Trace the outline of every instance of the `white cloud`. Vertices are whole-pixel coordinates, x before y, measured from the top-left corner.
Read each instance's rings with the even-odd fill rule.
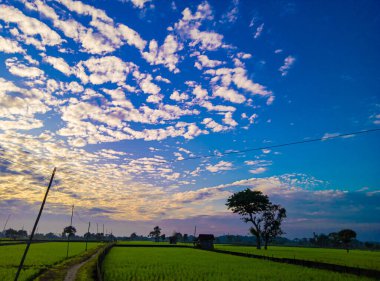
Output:
[[[207,128],[211,129],[214,132],[219,132],[223,131],[228,130],[228,127],[222,125],[218,123],[211,118],[204,118],[202,122],[206,127]]]
[[[38,49],[44,50],[46,45],[53,46],[61,44],[63,41],[59,35],[45,24],[37,19],[26,16],[21,11],[14,7],[2,4],[0,7],[0,19],[6,22],[11,23],[15,23],[23,34],[19,34],[19,39],[23,39],[25,44],[32,44]]]
[[[162,101],[163,97],[162,95],[150,95],[146,100],[147,102],[156,103],[158,104],[159,103]]]
[[[3,130],[19,129],[17,130],[27,130],[43,127],[43,122],[35,118],[35,114],[39,113],[41,114],[46,113],[49,109],[49,107],[41,101],[41,97],[37,91],[18,87],[13,82],[0,78],[0,120],[1,118],[0,127]]]
[[[208,95],[207,90],[204,89],[200,86],[198,85],[193,89],[192,93],[197,97],[195,98],[202,100],[206,99]]]
[[[139,85],[142,91],[147,94],[156,95],[160,93],[161,88],[152,82],[152,78],[151,75],[145,75],[143,79],[139,81]]]
[[[222,46],[223,35],[213,32],[200,31],[197,29],[192,29],[190,32],[190,36],[193,40],[190,44],[190,46],[195,46],[199,44],[200,44],[199,48],[202,50],[214,51],[218,49],[218,48]]]
[[[272,96],[272,92],[267,90],[263,85],[254,82],[247,77],[247,72],[245,68],[241,67],[235,68],[220,68],[215,70],[211,68],[203,73],[213,76],[212,80],[210,81],[214,84],[220,83],[223,87],[229,87],[233,82],[238,88],[243,89],[256,95],[266,96],[270,99]]]
[[[130,109],[134,109],[134,107],[132,103],[128,100],[127,101],[126,95],[122,89],[120,88],[116,88],[118,89],[103,89],[103,91],[111,96],[112,103],[114,106],[118,106]]]
[[[170,80],[159,75],[155,77],[155,80],[158,81],[163,82],[169,84],[172,82]]]
[[[91,53],[92,54],[100,54],[114,51],[116,47],[111,45],[102,35],[98,33],[94,33],[93,28],[88,28],[84,26],[80,23],[71,18],[63,20],[60,19],[58,15],[53,8],[49,6],[41,0],[37,0],[33,2],[24,2],[27,8],[37,11],[42,15],[50,19],[55,27],[61,30],[64,34],[66,36],[81,44],[82,48],[82,51]],[[77,1],[75,6],[80,6],[81,2]]]
[[[32,79],[32,78],[36,78],[43,77],[44,75],[44,71],[36,67],[31,67],[24,64],[20,62],[15,58],[9,58],[11,59],[7,59],[5,63],[10,73],[16,76]]]
[[[213,68],[220,65],[224,63],[224,62],[217,60],[213,60],[209,59],[206,55],[200,55],[198,56],[197,57],[198,61],[196,62],[195,63],[195,67],[199,69],[200,70],[204,68],[204,67],[209,68]]]
[[[252,55],[248,53],[240,52],[237,54],[238,58],[244,59],[248,59],[252,58]]]
[[[239,6],[238,8],[239,2],[239,0],[233,0],[232,3],[233,4],[229,7],[228,8],[228,12],[223,15],[221,21],[219,22],[223,23],[227,22],[229,23],[233,23],[237,20],[239,11]]]
[[[325,133],[322,137],[322,141],[324,141],[330,138],[333,138],[339,135],[339,133]]]
[[[373,123],[376,125],[380,125],[380,114],[376,114],[372,116],[371,115],[371,119],[373,119]]]
[[[263,23],[259,26],[258,26],[254,35],[254,39],[257,39],[262,34],[264,27],[264,23]]]
[[[185,39],[189,39],[190,41],[189,45],[192,47],[198,46],[202,50],[214,51],[218,49],[222,46],[223,35],[212,31],[203,31],[199,30],[200,26],[202,25],[202,21],[207,20],[213,19],[213,17],[210,5],[206,2],[200,3],[197,8],[197,10],[193,15],[189,8],[184,9],[182,13],[183,16],[181,20],[174,25],[174,29]]]
[[[252,114],[249,118],[244,112],[242,115],[243,120],[244,119],[248,119],[250,124],[253,124],[258,117],[258,115],[254,113],[255,114]]]
[[[215,105],[208,101],[203,101],[199,103],[199,105],[205,108],[209,111],[229,112],[237,111],[236,110],[236,108],[232,106],[216,105]]]
[[[142,51],[146,45],[146,41],[142,39],[136,31],[123,24],[115,24],[111,18],[103,11],[95,8],[89,5],[84,4],[80,1],[64,0],[59,1],[70,10],[82,15],[91,16],[90,25],[96,28],[99,32],[94,32],[92,28],[87,28],[73,20],[65,21],[59,20],[58,16],[50,8],[48,16],[52,19],[55,26],[63,31],[65,35],[81,43],[85,51],[94,54],[100,54],[112,52],[126,43],[137,48],[138,50]],[[41,8],[43,4],[39,1],[39,10],[42,12],[48,10],[46,7],[43,11]]]
[[[53,67],[67,76],[70,76],[72,72],[71,73],[71,68],[68,64],[63,58],[57,57],[48,56],[44,56],[43,59],[43,61],[53,66]]]
[[[284,63],[279,69],[279,72],[280,70],[282,76],[286,76],[288,74],[288,70],[291,68],[294,63],[296,59],[292,56],[289,56],[285,58]]]
[[[177,101],[181,101],[185,100],[189,98],[187,94],[185,93],[180,94],[178,91],[174,91],[170,96],[170,99]]]
[[[183,47],[178,41],[174,35],[169,34],[166,38],[162,46],[158,47],[157,41],[153,39],[149,44],[149,52],[143,52],[142,55],[147,61],[153,65],[157,65],[162,64],[167,67],[171,71],[176,73],[180,71],[176,66],[179,60],[179,55],[177,54]]]
[[[224,87],[218,87],[218,86],[213,89],[213,96],[217,96],[222,98],[225,100],[230,101],[230,102],[239,104],[243,103],[246,99],[244,96],[235,91],[235,90]]]
[[[232,114],[231,112],[227,112],[225,115],[224,119],[223,117],[223,122],[227,125],[232,126],[230,127],[235,127],[239,124],[232,118]]]
[[[206,166],[206,169],[211,172],[214,173],[221,171],[233,170],[233,166],[231,162],[223,161],[221,161],[214,165],[212,165],[210,164]]]
[[[0,52],[9,53],[20,53],[24,54],[26,53],[24,49],[20,46],[18,42],[7,38],[0,36]]]
[[[117,83],[125,81],[128,74],[134,66],[123,61],[119,58],[115,56],[105,56],[98,58],[92,57],[88,60],[79,62],[76,66],[72,68],[72,73],[74,74],[85,84],[89,82],[96,85],[103,84],[107,82]],[[87,76],[86,70],[91,73]]]
[[[249,170],[250,173],[255,174],[259,174],[263,173],[267,171],[267,168],[263,167],[261,167],[251,170]]]
[[[147,3],[153,1],[151,0],[130,0],[134,6],[140,9],[144,8],[144,5]]]

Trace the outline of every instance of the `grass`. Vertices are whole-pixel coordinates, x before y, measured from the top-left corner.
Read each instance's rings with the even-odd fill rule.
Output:
[[[240,257],[194,249],[180,248],[113,248],[106,257],[103,265],[105,273],[105,281],[117,280],[150,281],[174,280],[178,281],[185,280],[206,280],[210,281],[239,280],[243,281],[254,280],[273,280],[282,281],[299,280],[330,281],[372,280],[365,278],[360,278],[355,276],[285,264],[276,263],[262,260]]]
[[[66,249],[67,243],[61,242],[51,242],[47,243],[36,243],[31,245],[24,264],[24,268],[21,272],[19,280],[30,280],[46,269],[61,262],[66,259]],[[0,280],[3,281],[13,280],[26,245],[22,244],[18,245],[0,246]],[[73,257],[85,251],[85,243],[79,242],[70,243],[69,257]],[[94,248],[100,245],[100,243],[88,243],[88,249]]]
[[[342,249],[311,248],[295,247],[289,247],[271,246],[266,250],[262,249],[258,250],[253,246],[218,245],[217,243],[214,248],[222,250],[268,256],[272,257],[298,259],[308,260],[355,267],[380,270],[380,251],[352,250],[348,253]]]
[[[96,280],[96,273],[97,259],[96,257],[92,259],[91,259],[78,270],[75,281],[81,281]]]

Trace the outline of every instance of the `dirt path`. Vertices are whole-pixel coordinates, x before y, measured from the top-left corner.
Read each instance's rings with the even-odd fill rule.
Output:
[[[94,253],[94,254],[84,261],[78,264],[74,265],[68,269],[66,276],[64,280],[65,281],[75,281],[76,275],[78,271],[82,266],[96,257],[99,252]]]

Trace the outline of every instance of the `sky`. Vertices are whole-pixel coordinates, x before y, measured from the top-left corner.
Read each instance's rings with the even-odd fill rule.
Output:
[[[116,235],[147,234],[158,224],[168,236],[174,231],[192,234],[195,224],[199,233],[248,235],[249,226],[225,207],[226,200],[232,193],[248,188],[266,193],[271,201],[286,208],[288,216],[283,225],[287,238],[311,237],[313,232],[327,233],[345,228],[353,228],[361,240],[380,241],[380,132],[325,139],[340,134],[380,128],[380,36],[380,1],[233,1],[74,0],[0,0],[0,165],[0,227],[10,215],[7,227],[31,229],[53,169],[57,170],[39,226],[39,231],[59,233],[70,223],[71,206],[75,205],[74,222],[79,234],[86,232],[89,220],[94,233],[97,225]],[[222,153],[269,146],[323,137],[323,141],[228,155]]]

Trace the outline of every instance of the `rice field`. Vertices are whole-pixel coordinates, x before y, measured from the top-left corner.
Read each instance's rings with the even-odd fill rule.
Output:
[[[31,245],[26,259],[24,265],[24,270],[21,272],[19,280],[28,280],[42,271],[42,270],[47,268],[66,259],[66,249],[67,243],[61,242],[50,242],[46,243],[36,243]],[[26,244],[2,246],[0,248],[0,280],[3,281],[13,280],[26,245]],[[85,243],[79,242],[70,243],[69,257],[73,257],[85,251]],[[100,245],[100,243],[88,243],[88,249],[96,247]]]
[[[216,244],[215,249],[225,250],[227,251],[261,255],[282,258],[300,259],[335,264],[368,269],[375,269],[380,270],[380,251],[352,250],[348,253],[342,249],[313,248],[293,247],[287,247],[271,246],[266,250],[262,249],[258,250],[253,246],[247,246],[225,245]]]
[[[176,281],[187,280],[205,280],[210,281],[239,280],[243,281],[254,280],[275,280],[282,281],[299,280],[330,281],[372,280],[370,279],[332,272],[285,264],[218,253],[188,248],[122,248],[114,247],[106,257],[103,264],[104,274],[105,281],[121,280],[146,281],[177,280]]]

